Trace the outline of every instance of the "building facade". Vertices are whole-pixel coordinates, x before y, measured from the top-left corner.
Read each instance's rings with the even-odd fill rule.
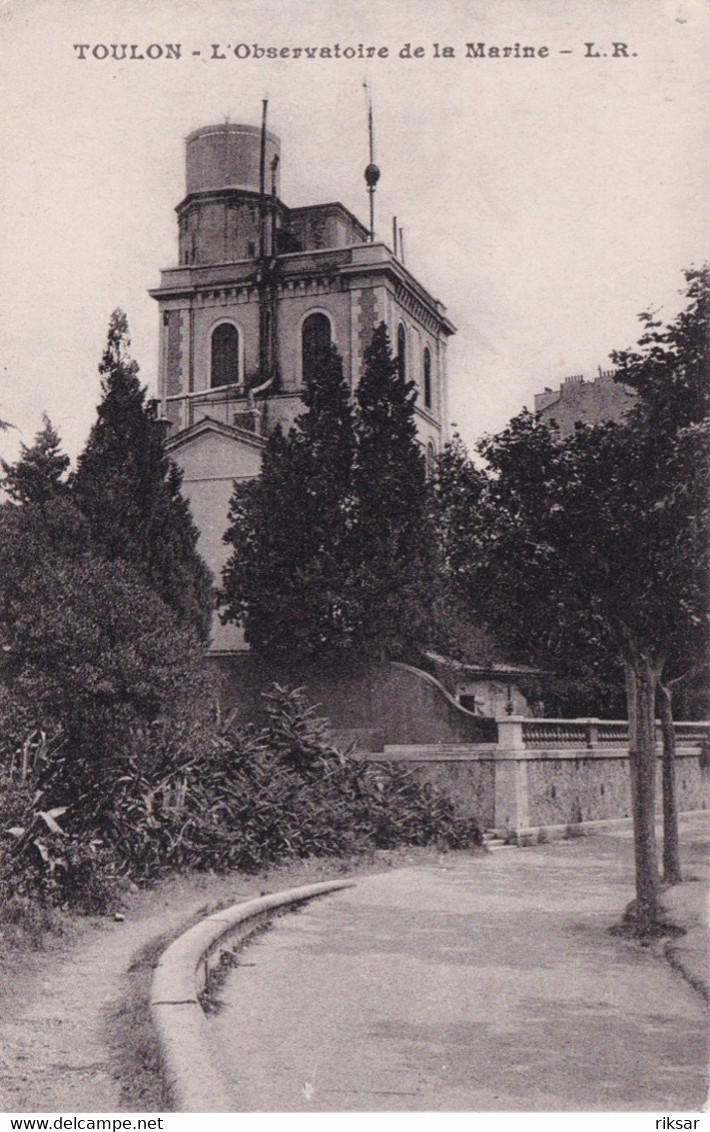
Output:
[[[443,307],[407,270],[401,260],[338,201],[290,209],[280,198],[280,141],[274,134],[250,125],[225,124],[197,129],[186,140],[186,196],[178,206],[179,264],[162,272],[160,286],[150,292],[159,304],[161,333],[158,384],[163,415],[170,423],[168,450],[184,471],[183,485],[201,534],[200,551],[218,580],[227,554],[222,541],[233,482],[258,476],[265,439],[278,423],[287,429],[302,410],[301,391],[309,365],[320,350],[333,343],[341,354],[350,388],[355,391],[374,328],[384,320],[403,373],[417,385],[416,418],[420,443],[431,461],[445,443],[448,414],[445,342],[455,330]],[[213,648],[240,647],[240,637],[232,627],[215,627]]]
[[[535,411],[543,422],[555,425],[561,436],[571,435],[578,421],[591,425],[611,421],[620,421],[633,404],[635,397],[634,391],[614,379],[614,371],[599,368],[597,377],[587,382],[581,374],[567,377],[556,392],[548,388],[534,399]]]

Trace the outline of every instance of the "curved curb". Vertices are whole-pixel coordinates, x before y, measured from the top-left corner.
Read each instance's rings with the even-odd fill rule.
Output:
[[[220,960],[218,946],[226,937],[244,939],[270,920],[276,911],[294,906],[318,896],[354,886],[354,881],[332,881],[305,886],[258,898],[226,908],[208,917],[180,936],[162,954],[154,974],[151,991],[151,1011],[161,1050],[166,1082],[177,1112],[230,1112],[232,1106],[207,1054],[207,1023],[198,995],[205,985],[210,968]]]
[[[665,942],[664,954],[671,967],[679,972],[690,986],[702,996],[706,1002],[710,1002],[710,983],[707,977],[708,945],[707,929],[701,926],[687,927],[685,936]]]
[[[655,957],[666,964],[696,993],[702,997],[706,1004],[710,1004],[710,983],[707,977],[707,963],[709,952],[707,941],[707,930],[699,926],[685,928],[681,922],[668,921],[668,926],[682,929],[686,933],[680,936],[661,935],[651,943],[651,950]]]

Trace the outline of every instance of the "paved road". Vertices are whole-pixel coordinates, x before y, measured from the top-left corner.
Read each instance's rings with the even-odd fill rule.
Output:
[[[325,899],[283,919],[246,950],[220,995],[225,1006],[211,1023],[212,1054],[232,1089],[234,1111],[681,1111],[698,1109],[706,1101],[708,1076],[708,1017],[702,998],[658,956],[607,932],[633,895],[629,841],[599,836],[522,850],[506,850],[475,858],[457,854],[442,857],[438,866],[403,869],[359,880],[356,888]],[[696,836],[690,848],[706,857],[709,838]]]

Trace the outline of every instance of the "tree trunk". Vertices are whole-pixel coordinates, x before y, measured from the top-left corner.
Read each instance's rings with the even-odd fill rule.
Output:
[[[648,657],[641,655],[626,663],[626,676],[629,712],[631,789],[632,796],[636,891],[636,921],[639,934],[647,934],[657,921],[659,880],[655,830],[656,763],[655,736],[655,697],[656,675]]]
[[[632,818],[635,812],[636,783],[634,755],[637,747],[637,684],[635,672],[630,664],[625,663],[625,672],[627,715],[629,732],[628,739],[630,759],[630,786],[632,813]]]
[[[663,749],[662,766],[663,794],[663,873],[664,881],[669,884],[678,884],[682,880],[679,851],[678,816],[676,786],[676,741],[673,723],[671,689],[659,681],[657,688],[657,700],[662,730]]]

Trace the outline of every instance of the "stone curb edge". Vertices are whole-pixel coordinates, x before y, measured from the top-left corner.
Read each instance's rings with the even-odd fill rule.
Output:
[[[710,984],[704,970],[707,959],[706,933],[701,927],[687,929],[687,935],[678,940],[670,940],[666,942],[664,950],[665,957],[673,968],[681,974],[694,990],[698,992],[710,1004]]]
[[[219,945],[228,938],[244,939],[270,920],[277,911],[295,906],[318,896],[355,886],[355,881],[330,881],[279,892],[234,905],[210,915],[180,936],[162,953],[152,981],[150,1008],[162,1056],[165,1080],[176,1111],[189,1112],[228,1112],[232,1110],[223,1085],[210,1062],[207,1052],[207,1021],[197,995],[205,986],[210,967],[217,964]]]

